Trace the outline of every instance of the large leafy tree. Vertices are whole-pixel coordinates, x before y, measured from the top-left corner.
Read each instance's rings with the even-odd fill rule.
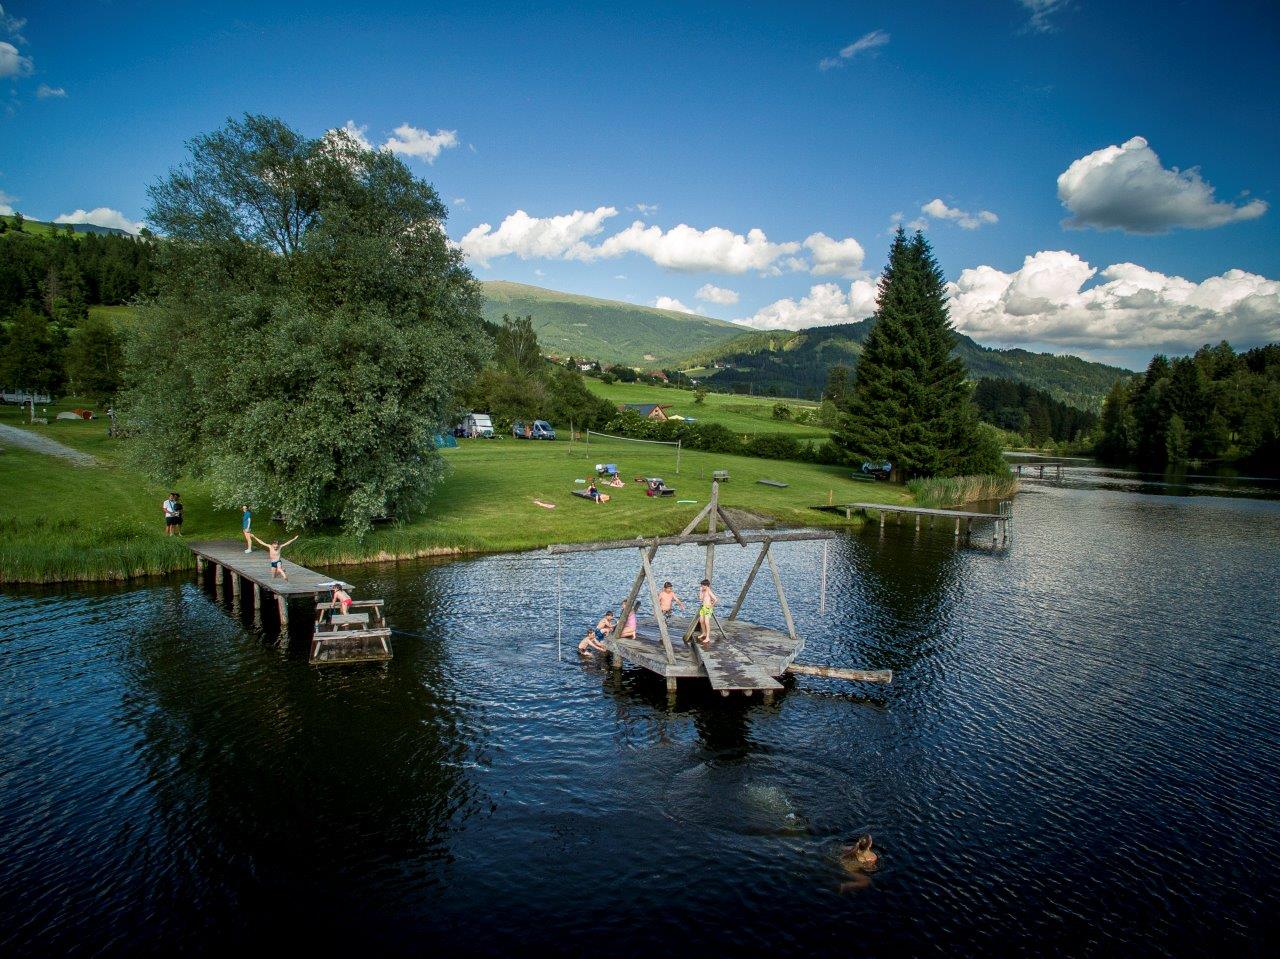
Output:
[[[107,403],[120,389],[123,360],[120,337],[110,320],[90,313],[72,333],[65,353],[67,374],[75,394],[93,399],[99,403]]]
[[[0,343],[0,382],[8,387],[57,395],[61,392],[65,379],[63,360],[63,344],[57,331],[44,315],[29,307],[21,307],[14,315],[6,335]]]
[[[156,297],[141,310],[137,330],[128,343],[126,413],[139,431],[138,457],[157,477],[200,476],[209,479],[217,503],[230,507],[245,501],[282,514],[292,526],[337,520],[359,535],[379,516],[403,516],[421,507],[443,467],[431,437],[454,412],[454,387],[475,377],[491,350],[481,317],[482,293],[442,230],[446,212],[437,194],[389,153],[366,150],[340,130],[310,140],[273,117],[247,116],[190,142],[190,160],[153,186],[148,219],[163,236],[155,268]]]
[[[850,461],[887,460],[904,476],[954,475],[1004,470],[998,444],[990,430],[979,423],[963,363],[953,353],[956,343],[947,308],[944,277],[922,232],[909,237],[901,228],[896,232],[880,283],[875,322],[863,346],[852,391],[847,398],[848,415],[845,426],[832,437]]]

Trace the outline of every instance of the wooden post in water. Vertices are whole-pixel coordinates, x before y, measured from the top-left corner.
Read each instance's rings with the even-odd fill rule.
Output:
[[[954,536],[958,541],[960,534],[960,519],[958,516],[955,521],[955,529]]]
[[[965,524],[965,538],[967,542],[971,542],[972,538],[972,525],[973,521],[971,517],[966,519]]]
[[[231,575],[232,596],[237,603],[240,599],[242,587],[241,577],[238,571],[232,570]]]
[[[214,587],[216,599],[221,602],[223,598],[223,569],[218,563],[213,563],[212,566],[214,578]]]
[[[284,594],[276,593],[276,600],[282,637],[287,637],[289,626],[289,619],[288,602],[287,598]]]

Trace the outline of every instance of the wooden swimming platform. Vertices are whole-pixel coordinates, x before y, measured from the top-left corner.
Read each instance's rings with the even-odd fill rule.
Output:
[[[903,515],[914,516],[916,530],[920,530],[922,521],[927,519],[931,524],[940,519],[948,521],[954,520],[954,535],[957,540],[961,537],[963,520],[965,540],[971,540],[974,522],[989,522],[993,524],[993,542],[1002,545],[1007,541],[1008,525],[1011,521],[1010,501],[1003,501],[1000,505],[1000,512],[995,513],[919,507],[881,503],[855,503],[820,505],[809,508],[826,512],[843,513],[847,520],[851,520],[854,512],[860,512],[864,515],[876,511],[879,515],[879,526],[884,527],[887,515],[894,515],[897,520]]]
[[[274,607],[282,636],[288,636],[290,624],[290,601],[304,597],[310,602],[309,613],[315,610],[320,602],[329,599],[334,578],[302,566],[284,558],[281,562],[288,579],[273,577],[267,550],[257,548],[246,554],[242,541],[196,541],[185,543],[196,556],[198,578],[203,586],[211,587],[219,600],[228,594],[238,603],[251,597],[255,621],[261,622],[263,608]],[[362,647],[357,651],[353,646],[351,658],[334,653],[334,641],[312,646],[312,662],[364,661],[391,658],[390,646],[385,637],[378,634],[379,653]],[[322,659],[316,654],[321,648],[326,654]],[[381,630],[386,625],[380,621],[377,625]],[[304,621],[313,622],[309,615]]]

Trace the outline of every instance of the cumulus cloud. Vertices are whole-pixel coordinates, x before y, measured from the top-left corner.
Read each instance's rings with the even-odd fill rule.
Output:
[[[1020,5],[1031,15],[1026,27],[1031,31],[1043,33],[1055,29],[1049,19],[1060,11],[1070,6],[1070,0],[1019,0]]]
[[[808,294],[799,300],[784,298],[766,306],[750,317],[735,319],[737,323],[763,330],[780,329],[792,330],[854,322],[865,319],[874,313],[877,290],[877,284],[869,280],[856,280],[850,286],[847,293],[836,283],[826,283],[812,286]]]
[[[53,222],[59,224],[88,224],[119,229],[135,234],[140,233],[145,223],[130,220],[125,215],[118,211],[107,207],[99,207],[92,210],[77,209],[71,213],[62,214],[55,218]]]
[[[998,216],[991,211],[983,210],[973,213],[949,206],[940,198],[936,198],[921,206],[921,213],[935,219],[953,221],[963,229],[972,230],[988,224],[998,223]]]
[[[697,311],[684,304],[679,300],[675,298],[667,296],[658,296],[653,302],[653,306],[659,309],[687,313],[697,313]]]
[[[872,51],[889,43],[891,38],[887,32],[877,29],[865,34],[855,41],[842,48],[836,56],[822,59],[819,63],[819,70],[826,71],[842,65],[859,54]]]
[[[739,292],[707,283],[698,289],[695,294],[696,299],[719,304],[728,305],[739,303]]]
[[[1080,228],[1119,229],[1129,233],[1160,234],[1176,227],[1203,229],[1261,217],[1269,207],[1265,201],[1255,199],[1241,206],[1216,200],[1213,187],[1202,178],[1198,169],[1164,168],[1144,137],[1134,137],[1119,146],[1111,145],[1074,161],[1057,179],[1058,198],[1073,215],[1063,225]]]
[[[522,259],[540,258],[585,260],[593,258],[595,252],[585,240],[599,233],[605,220],[617,214],[617,208],[602,206],[593,211],[576,210],[569,214],[549,217],[532,217],[522,210],[518,210],[506,217],[495,231],[488,222],[478,225],[461,238],[458,244],[465,253],[483,268],[488,268],[492,259],[513,254]]]
[[[838,275],[852,278],[860,272],[865,256],[864,248],[853,237],[837,240],[817,231],[805,239],[803,246],[809,251],[812,258],[811,273],[815,275]]]
[[[0,78],[17,77],[24,77],[30,75],[34,68],[32,59],[21,55],[15,46],[7,42],[0,41]]]
[[[59,98],[65,98],[67,95],[65,88],[59,87],[51,87],[46,84],[41,83],[36,90],[36,95],[38,99]]]
[[[368,125],[357,125],[354,120],[349,120],[339,129],[344,133],[348,135],[361,149],[369,151],[374,150],[373,145],[367,137],[366,132],[368,129]]]
[[[1280,339],[1280,283],[1236,268],[1198,283],[1153,271],[1132,263],[1115,264],[1099,271],[1071,252],[1043,251],[1026,257],[1020,270],[1006,274],[987,265],[965,270],[948,287],[952,320],[958,329],[986,343],[1043,343],[1081,349],[1147,349],[1187,353],[1208,342],[1226,339],[1243,348]],[[1085,285],[1097,277],[1103,281],[1086,289]]]
[[[12,204],[17,201],[17,197],[0,190],[0,215],[11,216],[15,214],[15,209]]]
[[[713,227],[703,230],[682,223],[666,231],[657,226],[648,226],[637,220],[626,229],[605,239],[592,253],[596,257],[611,258],[634,252],[646,256],[658,265],[669,269],[688,272],[707,271],[736,274],[769,268],[780,256],[797,252],[801,245],[795,242],[771,243],[761,229],[752,229],[745,236],[721,227]]]
[[[432,134],[425,130],[416,128],[408,124],[402,124],[394,129],[394,134],[382,145],[382,149],[393,153],[420,158],[432,164],[444,149],[456,147],[459,143],[457,131],[441,129]]]

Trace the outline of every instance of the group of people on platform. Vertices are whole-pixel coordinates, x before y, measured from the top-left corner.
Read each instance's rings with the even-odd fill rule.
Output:
[[[699,584],[697,616],[694,640],[705,648],[711,644],[711,624],[718,598],[712,589],[709,580],[705,579]],[[588,631],[578,646],[579,653],[587,656],[608,651],[604,641],[617,630],[617,618],[613,610],[609,610]],[[686,605],[677,594],[672,583],[667,580],[658,594],[658,614],[669,622],[674,614],[674,609],[678,606],[681,612],[686,612]],[[641,610],[640,602],[634,602],[619,633],[620,639],[634,639],[637,632],[637,615]]]

